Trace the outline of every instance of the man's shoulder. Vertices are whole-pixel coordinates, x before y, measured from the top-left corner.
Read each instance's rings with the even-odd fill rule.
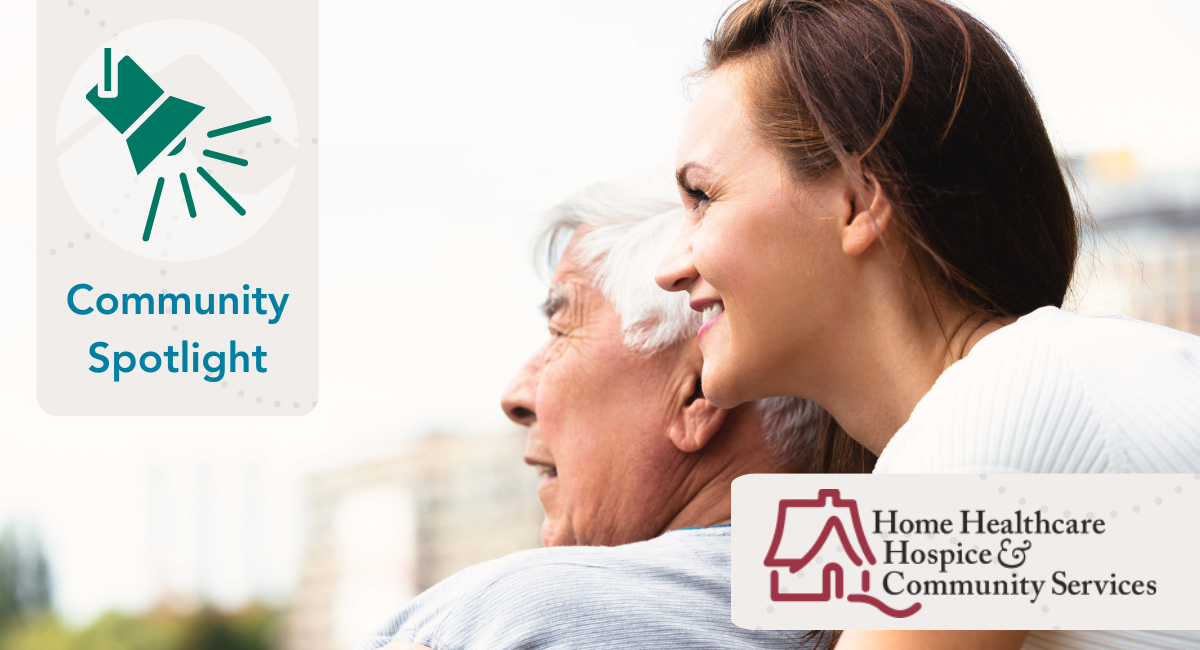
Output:
[[[729,528],[669,532],[653,540],[614,547],[557,547],[522,551],[464,569],[420,595],[359,649],[366,650],[397,641],[430,645],[436,643],[450,647],[506,647],[520,639],[542,638],[548,642],[585,631],[602,635],[631,622],[628,618],[646,610],[647,602],[674,603],[682,593],[692,605],[703,609],[706,603],[722,610],[722,618],[728,619],[729,567]]]
[[[728,576],[729,548],[729,527],[698,530],[673,531],[651,540],[618,546],[568,546],[525,550],[473,566],[460,573],[457,588],[477,593],[493,589],[505,592],[516,590],[529,594],[522,587],[544,585],[544,581],[554,579],[569,579],[583,583],[596,583],[597,588],[617,589],[627,582],[603,582],[618,577],[638,578],[645,580],[683,578],[696,575]]]

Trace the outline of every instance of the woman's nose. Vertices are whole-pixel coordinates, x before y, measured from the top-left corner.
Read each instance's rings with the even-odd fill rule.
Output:
[[[699,273],[694,264],[690,239],[690,235],[684,227],[680,232],[658,265],[655,281],[665,291],[687,291],[699,277]]]

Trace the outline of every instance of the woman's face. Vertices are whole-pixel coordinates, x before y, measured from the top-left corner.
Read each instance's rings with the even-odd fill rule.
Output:
[[[692,307],[707,317],[697,336],[704,356],[703,387],[706,398],[726,409],[749,400],[789,393],[797,371],[820,371],[820,365],[805,367],[845,310],[841,309],[850,269],[842,252],[841,231],[854,205],[845,175],[835,170],[816,182],[795,182],[781,157],[754,132],[745,107],[741,104],[738,68],[726,66],[712,74],[690,110],[677,150],[677,178],[687,213],[683,229],[660,266],[657,281],[664,289],[688,291]]]

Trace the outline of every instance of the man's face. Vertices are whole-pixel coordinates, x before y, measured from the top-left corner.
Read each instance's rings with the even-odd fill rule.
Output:
[[[546,516],[542,534],[544,545],[615,545],[656,537],[674,514],[669,508],[686,462],[666,434],[680,407],[679,395],[694,385],[700,366],[698,350],[691,340],[648,357],[624,346],[620,318],[612,306],[591,283],[590,275],[576,264],[572,255],[581,232],[576,233],[556,270],[547,304],[550,338],[526,363],[505,393],[501,404],[511,419],[530,428],[525,461],[547,473],[537,488]]]

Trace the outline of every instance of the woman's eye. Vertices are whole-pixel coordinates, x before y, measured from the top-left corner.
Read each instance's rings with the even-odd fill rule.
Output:
[[[692,210],[698,210],[701,205],[709,201],[708,195],[700,189],[688,187],[684,187],[684,191],[689,198],[693,203],[691,207]]]

